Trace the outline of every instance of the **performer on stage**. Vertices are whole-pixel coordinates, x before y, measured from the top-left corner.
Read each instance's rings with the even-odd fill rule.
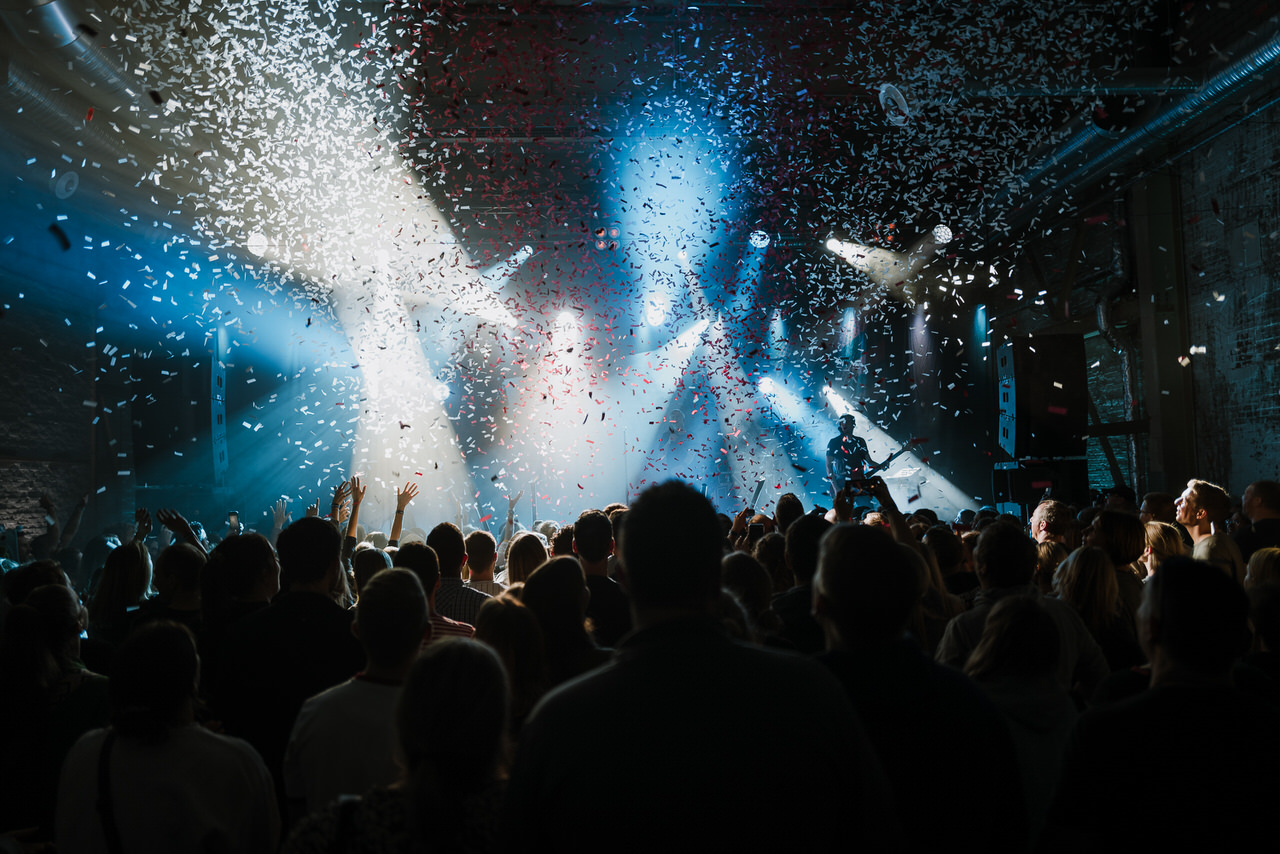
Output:
[[[856,425],[856,418],[851,414],[844,414],[839,421],[840,434],[829,442],[826,454],[827,477],[831,484],[833,501],[835,496],[845,485],[847,481],[864,479],[867,469],[878,468],[879,464],[871,459],[865,441],[853,432]]]

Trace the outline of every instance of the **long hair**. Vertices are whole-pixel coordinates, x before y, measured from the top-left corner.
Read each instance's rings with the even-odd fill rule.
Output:
[[[1154,558],[1154,569],[1158,570],[1159,565],[1169,558],[1177,556],[1186,556],[1189,551],[1178,528],[1168,523],[1153,521],[1145,524],[1145,546],[1150,549]]]
[[[995,681],[1004,678],[1031,681],[1053,676],[1058,664],[1061,642],[1053,619],[1035,595],[1003,597],[989,612],[981,638],[966,662],[964,672],[976,681]]]
[[[526,581],[529,575],[538,567],[547,561],[549,556],[547,550],[540,537],[530,532],[522,532],[513,539],[508,549],[506,558],[507,576],[507,585]]]
[[[143,543],[133,540],[114,549],[108,556],[95,594],[89,606],[89,616],[92,623],[109,624],[123,620],[128,608],[141,604],[153,580],[150,554]]]
[[[1106,630],[1120,614],[1120,603],[1119,589],[1114,565],[1105,551],[1096,547],[1083,547],[1072,552],[1060,565],[1055,576],[1055,585],[1061,598],[1075,609],[1095,637]]]
[[[506,761],[509,696],[506,673],[496,652],[481,642],[452,638],[430,644],[412,666],[398,704],[396,716],[400,748],[405,765],[405,789],[411,833],[419,850],[462,850],[466,829],[462,821],[466,800],[483,792],[499,778]]]

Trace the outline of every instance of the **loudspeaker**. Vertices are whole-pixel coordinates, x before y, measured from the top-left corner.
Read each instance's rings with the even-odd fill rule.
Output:
[[[1088,467],[1086,460],[1063,460],[1047,461],[1031,460],[1024,463],[1010,463],[996,466],[992,476],[993,502],[999,507],[1005,505],[1019,505],[1026,508],[1032,508],[1042,500],[1048,497],[1079,504],[1087,503],[1089,496]]]
[[[997,353],[998,397],[999,402],[998,433],[1000,447],[1013,459],[1085,456],[1086,451],[1087,411],[1088,398],[1084,341],[1081,334],[1020,337],[1002,345]]]

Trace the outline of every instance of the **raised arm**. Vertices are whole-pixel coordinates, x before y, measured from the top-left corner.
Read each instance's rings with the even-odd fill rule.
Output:
[[[508,496],[508,511],[502,534],[502,542],[509,541],[515,533],[515,507],[524,494],[522,489],[514,497]]]
[[[341,524],[344,519],[343,515],[344,504],[350,492],[350,484],[346,481],[341,481],[335,489],[331,505],[330,519],[339,530],[342,530]]]
[[[411,482],[407,482],[402,489],[397,489],[396,502],[396,509],[389,539],[389,545],[398,545],[402,529],[403,520],[405,511],[414,498],[418,493],[418,486]]]
[[[197,536],[187,520],[174,509],[166,508],[157,509],[156,517],[157,521],[182,541],[194,546],[202,552],[206,552],[204,545]]]
[[[290,515],[288,512],[288,500],[284,498],[280,498],[273,506],[273,528],[270,537],[270,541],[274,547],[277,541],[279,535],[290,522]]]

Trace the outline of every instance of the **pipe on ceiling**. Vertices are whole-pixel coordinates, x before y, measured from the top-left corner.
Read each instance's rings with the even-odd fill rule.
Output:
[[[122,62],[101,50],[93,41],[94,29],[82,23],[80,10],[69,0],[18,0],[17,8],[9,4],[15,0],[8,0],[0,9],[0,19],[11,32],[18,44],[50,65],[64,64],[76,73],[88,86],[89,91],[80,93],[107,109],[136,106],[139,102],[139,93],[131,87],[127,71]]]
[[[1090,183],[1121,164],[1141,154],[1147,147],[1170,136],[1230,98],[1244,95],[1268,81],[1280,58],[1280,35],[1276,35],[1215,74],[1196,92],[1166,107],[1118,138],[1103,131],[1091,132],[1088,127],[1074,133],[1049,155],[1016,179],[1011,187],[983,205],[968,220],[979,224],[994,219],[1002,212],[1008,211],[1004,221],[1009,230],[1025,224],[1047,203]],[[1044,180],[1058,165],[1068,160],[1080,162],[1064,174]],[[1020,189],[1032,193],[1020,204],[1014,205]]]
[[[86,123],[81,115],[72,114],[65,106],[65,97],[52,97],[49,86],[40,78],[13,65],[7,56],[0,54],[0,102],[21,116],[25,127],[37,129],[56,139],[66,135],[71,128],[78,140],[88,146],[117,158],[129,158],[129,152],[123,142],[100,127]]]

